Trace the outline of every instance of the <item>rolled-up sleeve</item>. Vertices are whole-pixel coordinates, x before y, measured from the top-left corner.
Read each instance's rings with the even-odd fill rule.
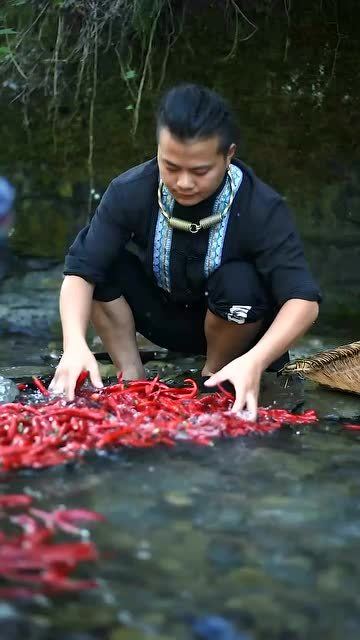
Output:
[[[96,284],[105,281],[107,271],[112,262],[123,249],[131,235],[125,209],[126,196],[121,191],[121,187],[112,182],[104,194],[90,223],[79,232],[74,242],[70,247],[65,259],[64,275],[77,275],[92,283]]]
[[[254,235],[255,242],[254,249],[256,267],[276,302],[280,306],[290,299],[294,298],[321,302],[321,292],[311,273],[304,255],[302,243],[297,232],[290,212],[284,201],[279,199],[266,214],[257,229]]]

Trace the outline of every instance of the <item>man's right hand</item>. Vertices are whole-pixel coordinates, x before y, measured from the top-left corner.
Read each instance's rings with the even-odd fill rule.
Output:
[[[53,393],[58,394],[64,393],[69,402],[73,400],[75,396],[75,388],[77,380],[82,371],[88,371],[89,373],[91,382],[95,387],[100,388],[103,386],[97,362],[94,356],[87,345],[85,341],[83,342],[75,342],[66,348],[57,367],[54,377],[49,386],[49,390]]]

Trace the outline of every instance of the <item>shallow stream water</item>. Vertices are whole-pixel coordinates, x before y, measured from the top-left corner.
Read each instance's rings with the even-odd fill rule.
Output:
[[[80,463],[48,470],[0,475],[0,492],[27,492],[35,497],[40,508],[53,509],[60,505],[95,509],[106,516],[106,523],[91,526],[91,537],[102,552],[98,564],[89,566],[82,574],[98,578],[100,587],[92,592],[20,602],[0,601],[0,640],[185,640],[194,638],[193,618],[215,614],[234,624],[238,635],[207,636],[208,640],[351,640],[360,639],[360,435],[344,430],[340,417],[350,421],[360,414],[360,398],[306,386],[305,407],[317,409],[321,420],[314,426],[284,428],[272,435],[219,442],[213,447],[177,446],[173,450],[127,451],[88,457]],[[322,318],[319,331],[300,343],[294,355],[306,354],[359,339],[359,208],[360,204],[358,31],[359,7],[349,2],[285,3],[292,16],[264,18],[257,35],[241,43],[230,57],[233,32],[221,32],[220,20],[193,19],[171,52],[165,85],[182,80],[207,83],[226,95],[234,105],[243,132],[239,155],[254,168],[260,177],[285,194],[296,215],[308,258],[324,291],[323,309],[330,319],[329,328]],[[88,215],[87,132],[83,119],[60,113],[55,149],[47,102],[29,111],[31,127],[24,134],[22,103],[18,109],[10,86],[2,104],[0,168],[17,186],[17,218],[13,250],[24,257],[22,276],[6,279],[0,290],[0,362],[0,376],[50,372],[43,358],[59,348],[57,296],[62,266],[53,267],[52,259],[61,259],[69,243]],[[150,133],[156,91],[145,88],[136,146],[130,141],[131,106],[115,66],[102,61],[95,115],[94,171],[96,191],[102,192],[114,175],[155,154],[155,139]],[[195,361],[178,359],[162,373],[173,377],[198,366]],[[155,39],[154,84],[164,58],[163,42]],[[48,268],[38,264],[38,255],[51,258]],[[268,391],[261,403],[273,402],[277,396]]]
[[[38,472],[23,472],[1,477],[1,492],[29,492],[41,507],[53,509],[60,505],[94,509],[105,515],[107,522],[91,526],[91,536],[102,552],[99,562],[85,570],[85,574],[99,579],[99,587],[95,592],[39,599],[31,603],[0,603],[1,639],[91,640],[193,639],[192,619],[202,615],[218,615],[234,624],[241,638],[290,640],[303,639],[357,640],[360,636],[360,615],[358,586],[360,578],[360,484],[358,480],[360,436],[346,431],[335,417],[360,415],[360,401],[355,397],[323,390],[307,384],[304,406],[316,408],[321,418],[317,425],[287,427],[273,435],[218,442],[213,448],[180,445],[172,450],[128,451],[89,457],[80,463]],[[197,363],[178,359],[170,370],[177,373]],[[313,349],[315,338],[301,342],[298,353]]]

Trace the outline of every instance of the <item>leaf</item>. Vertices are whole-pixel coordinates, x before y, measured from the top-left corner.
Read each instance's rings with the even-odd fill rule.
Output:
[[[125,110],[128,110],[129,111],[134,109],[134,105],[130,104],[126,106]]]
[[[1,29],[0,30],[0,35],[16,35],[17,33],[14,29],[10,28],[3,28]]]
[[[4,57],[9,54],[10,50],[8,47],[4,46],[0,46],[0,58],[3,57]]]
[[[135,70],[131,69],[129,69],[124,75],[124,79],[126,80],[130,80],[136,78],[137,74]]]

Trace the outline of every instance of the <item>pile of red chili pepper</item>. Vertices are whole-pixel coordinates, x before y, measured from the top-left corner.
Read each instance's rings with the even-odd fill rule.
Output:
[[[83,536],[83,532],[77,525],[83,522],[104,520],[103,516],[95,512],[82,509],[70,509],[60,508],[52,512],[48,512],[32,507],[32,497],[25,494],[0,494],[0,518],[8,530],[7,534],[0,530],[0,579],[4,586],[0,585],[0,598],[26,598],[41,594],[50,594],[77,591],[97,587],[96,581],[88,579],[76,579],[71,576],[80,563],[97,561],[98,555],[96,547],[92,542],[83,540],[69,541],[56,541],[56,535],[63,533]],[[14,526],[23,530],[14,534],[10,529]],[[20,514],[15,512],[21,508]]]
[[[43,402],[29,404],[18,402],[1,405],[0,411],[0,468],[7,470],[28,467],[37,468],[55,465],[80,457],[87,451],[115,447],[144,448],[159,445],[173,446],[177,441],[187,441],[201,445],[212,445],[215,439],[223,437],[231,438],[253,434],[262,434],[272,432],[286,424],[311,423],[317,420],[314,411],[308,411],[301,415],[295,415],[281,409],[259,409],[257,422],[251,422],[230,411],[234,396],[224,391],[199,396],[197,384],[191,379],[184,380],[184,387],[170,387],[156,378],[151,381],[135,381],[125,384],[120,377],[117,383],[95,391],[93,387],[83,386],[87,376],[85,372],[78,379],[76,401],[69,403],[63,398],[51,396],[40,380],[34,378],[35,385],[43,395]]]

